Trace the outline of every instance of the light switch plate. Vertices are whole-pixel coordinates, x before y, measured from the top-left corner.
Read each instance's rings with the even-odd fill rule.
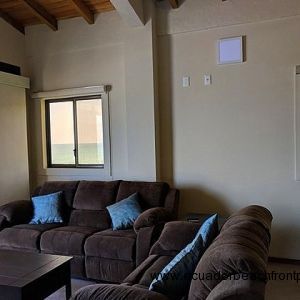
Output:
[[[184,76],[182,80],[182,86],[185,88],[190,86],[190,77],[188,76]]]
[[[212,84],[212,79],[211,75],[204,75],[204,85],[207,86]]]

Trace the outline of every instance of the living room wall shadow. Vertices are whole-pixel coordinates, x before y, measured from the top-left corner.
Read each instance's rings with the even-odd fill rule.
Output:
[[[300,236],[299,205],[300,183],[295,181],[294,138],[294,82],[295,66],[299,64],[300,59],[298,31],[300,24],[300,16],[292,16],[279,19],[259,22],[250,14],[255,10],[250,8],[247,22],[246,14],[238,20],[238,11],[232,6],[232,27],[226,18],[217,25],[206,23],[200,18],[198,24],[191,9],[205,11],[216,4],[187,0],[178,11],[160,12],[167,19],[158,30],[160,76],[160,117],[167,120],[166,124],[161,121],[161,148],[172,151],[172,158],[162,166],[162,180],[168,180],[173,173],[172,183],[181,191],[181,216],[190,211],[231,213],[244,206],[255,204],[267,207],[272,213],[274,217],[272,233],[271,256],[295,259],[300,259]],[[246,63],[224,66],[217,66],[217,42],[220,38],[245,35],[247,39],[247,59]],[[182,87],[182,76],[191,76],[191,85],[188,89]],[[203,80],[205,74],[212,74],[212,86],[205,86]],[[219,6],[210,16],[212,20],[217,20]],[[273,17],[262,8],[261,14],[267,19]],[[223,21],[225,25],[219,28],[203,29],[210,26],[222,25]],[[279,10],[275,9],[273,18],[278,17]],[[250,23],[234,25],[235,22]]]
[[[154,20],[150,17],[145,27],[129,28],[115,12],[98,15],[94,26],[89,26],[80,18],[59,22],[60,31],[53,32],[44,25],[33,26],[27,29],[25,40],[26,48],[26,60],[31,67],[24,75],[30,75],[33,85],[33,92],[90,85],[111,84],[112,161],[114,178],[168,181],[182,191],[180,215],[192,211],[230,213],[249,204],[259,204],[269,208],[274,217],[271,251],[271,256],[300,259],[299,182],[294,181],[294,76],[295,66],[300,64],[299,42],[300,4],[298,0],[275,0],[261,1],[235,0],[222,2],[215,0],[185,0],[179,9],[174,10],[157,8],[159,100],[161,154],[158,158],[158,143],[155,104],[155,46],[153,42],[156,34]],[[39,102],[31,100],[29,104],[31,173],[33,187],[45,180],[79,178],[75,176],[46,177],[40,173],[42,160],[41,141],[41,114]],[[247,62],[237,65],[217,66],[216,43],[219,38],[244,35],[247,39]],[[16,53],[10,53],[4,43],[0,45],[2,57],[9,57],[8,62],[22,65],[26,62],[23,56],[23,37],[18,37],[14,45]],[[191,77],[191,88],[182,89],[182,78],[185,74]],[[203,74],[212,74],[212,86],[204,87]],[[102,179],[84,173],[79,179]],[[3,24],[6,33],[13,30],[0,20],[0,33]],[[157,163],[160,159],[161,177],[159,177]],[[145,0],[147,6],[151,1]]]
[[[107,84],[113,86],[110,95],[111,155],[112,173],[112,179],[125,179],[156,180],[157,176],[156,149],[155,99],[153,51],[153,22],[152,18],[153,8],[150,1],[147,5],[147,25],[135,28],[128,26],[115,11],[98,15],[95,24],[91,26],[85,23],[84,19],[78,18],[59,22],[59,29],[56,33],[42,25],[27,27],[26,32],[26,54],[30,69],[30,75],[32,82],[32,91],[46,91],[59,89]],[[31,162],[32,188],[47,180],[62,180],[81,179],[98,180],[111,178],[103,178],[94,171],[83,170],[80,174],[70,175],[70,170],[67,175],[62,171],[60,175],[50,176],[43,170],[41,112],[40,101],[31,99],[30,104],[30,152]]]
[[[0,20],[0,35],[1,39],[0,48],[0,61],[15,65],[22,67],[21,68],[22,75],[27,75],[27,65],[25,57],[25,36],[16,30],[10,25],[5,22],[1,17]]]

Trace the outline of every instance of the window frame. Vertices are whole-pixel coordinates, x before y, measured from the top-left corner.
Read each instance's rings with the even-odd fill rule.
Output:
[[[46,139],[47,165],[47,167],[52,169],[55,168],[71,168],[78,169],[82,168],[87,169],[104,169],[105,159],[103,164],[80,164],[79,161],[78,151],[79,147],[78,139],[77,102],[82,101],[97,99],[101,99],[102,117],[103,128],[104,126],[104,117],[103,100],[101,94],[97,95],[83,96],[55,99],[45,99],[45,105]],[[75,164],[52,164],[51,137],[51,132],[50,111],[50,107],[51,103],[62,103],[65,102],[71,102],[73,107],[73,118],[74,144],[74,148]],[[103,156],[105,156],[104,137],[104,127],[103,130]]]
[[[112,85],[93,85],[91,86],[86,86],[69,88],[43,91],[36,91],[31,93],[30,97],[32,101],[38,101],[39,105],[35,113],[39,115],[40,124],[37,124],[37,129],[39,134],[37,138],[37,142],[41,147],[41,151],[34,154],[37,156],[36,172],[44,180],[69,180],[71,179],[76,180],[80,179],[99,180],[113,180],[112,157],[111,118],[110,111],[110,93],[112,90]],[[45,99],[50,100],[89,96],[95,96],[97,95],[101,95],[103,108],[104,150],[104,169],[96,168],[47,168],[46,135],[45,104]]]

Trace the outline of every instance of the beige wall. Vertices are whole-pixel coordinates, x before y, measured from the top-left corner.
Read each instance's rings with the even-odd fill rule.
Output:
[[[235,0],[223,2],[215,0],[185,0],[179,9],[170,11],[166,4],[160,3],[157,10],[158,26],[159,123],[156,117],[156,54],[155,19],[150,19],[152,9],[149,1],[145,1],[148,22],[145,27],[131,28],[124,23],[115,11],[97,16],[96,25],[88,26],[81,18],[60,22],[58,32],[53,32],[43,25],[29,27],[26,36],[26,53],[34,90],[48,90],[89,85],[109,84],[113,86],[110,99],[111,103],[112,151],[113,178],[124,178],[154,180],[159,177],[159,159],[161,163],[161,178],[170,182],[181,190],[182,195],[180,211],[182,215],[189,211],[229,213],[249,204],[261,204],[270,209],[274,216],[271,256],[299,258],[300,248],[298,241],[300,237],[299,205],[300,183],[294,180],[294,65],[300,65],[300,42],[299,38],[300,4],[298,0],[273,0],[259,1]],[[42,159],[40,105],[33,99],[30,103],[30,151],[33,185],[45,180],[82,178],[101,179],[92,174],[47,177],[40,173]],[[216,43],[219,38],[245,34],[247,41],[247,62],[238,65],[216,66]],[[191,76],[192,87],[184,89],[181,82],[183,75]],[[213,86],[204,87],[203,74],[212,74]],[[0,55],[9,52],[1,50]]]
[[[26,73],[25,50],[25,39],[24,35],[19,32],[0,18],[0,40],[1,38],[0,47],[0,61],[16,65],[21,67],[22,74]]]
[[[300,215],[300,183],[295,181],[294,172],[294,79],[295,65],[300,64],[300,44],[299,35],[300,17],[292,17],[271,21],[251,23],[207,30],[203,30],[203,23],[197,27],[193,18],[183,20],[186,7],[166,15],[168,27],[160,23],[159,50],[160,102],[161,118],[162,178],[174,183],[182,192],[180,212],[185,215],[188,211],[230,213],[248,204],[260,204],[270,209],[274,217],[271,256],[300,259]],[[216,43],[219,38],[245,35],[247,40],[247,61],[242,64],[222,66],[217,65]],[[185,75],[191,76],[191,88],[182,88],[182,78]],[[204,74],[211,74],[213,85],[204,87],[203,78]],[[185,1],[188,7],[200,10],[200,3],[197,7],[194,1]],[[194,29],[190,32],[185,31],[190,27]]]
[[[129,167],[131,179],[144,180],[142,179],[153,180],[159,179],[159,167],[158,162],[159,150],[157,145],[156,114],[156,88],[154,79],[155,77],[155,56],[154,41],[156,34],[154,11],[151,1],[145,1],[145,16],[147,23],[145,27],[133,27],[127,30],[124,46],[125,48],[125,77],[126,99],[126,110],[128,150]]]
[[[170,10],[170,6],[167,1],[162,2],[157,4],[158,7],[157,14],[159,22],[158,30],[158,34],[172,34],[229,26],[234,25],[272,20],[299,15],[300,13],[300,4],[298,0],[239,0],[232,0],[223,2],[219,0],[180,0],[180,8],[175,10]]]
[[[29,195],[28,152],[27,147],[26,105],[25,90],[21,88],[0,84],[0,139],[1,143],[0,150],[1,163],[0,174],[0,204],[19,199],[27,199]],[[0,18],[0,61],[16,65],[21,67],[22,74],[26,74],[25,45],[25,36],[16,30]]]
[[[43,25],[28,27],[26,34],[26,53],[29,64],[33,91],[39,91],[106,84],[112,85],[110,96],[112,160],[112,179],[124,178],[146,180],[156,180],[156,163],[155,140],[153,67],[152,40],[153,28],[151,18],[151,5],[148,11],[148,21],[145,27],[133,28],[125,24],[116,12],[97,15],[95,25],[90,26],[81,18],[64,21],[59,23],[59,31],[53,32]],[[44,175],[42,163],[41,120],[40,102],[32,99],[30,106],[31,148],[30,153],[31,161],[32,187],[45,180],[70,179],[109,179],[101,177],[96,171],[85,171],[78,175],[73,174],[49,176]]]
[[[29,195],[29,179],[28,162],[27,139],[26,116],[26,106],[25,89],[0,84],[0,138],[1,143],[0,150],[0,162],[1,166],[0,171],[0,205],[4,203],[16,200],[28,199]]]

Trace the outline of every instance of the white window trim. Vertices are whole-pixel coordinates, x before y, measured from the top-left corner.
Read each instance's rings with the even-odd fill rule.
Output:
[[[109,93],[111,86],[100,85],[102,86],[95,86],[74,88],[32,93],[31,98],[34,99],[39,100],[41,104],[41,117],[42,139],[43,159],[42,168],[39,173],[43,176],[54,176],[58,177],[75,176],[89,176],[96,177],[100,179],[112,179],[111,154],[110,123],[109,100]],[[45,115],[45,101],[48,100],[89,96],[96,96],[101,95],[103,110],[103,126],[104,140],[103,138],[104,146],[104,168],[49,168],[47,166],[47,149]]]

